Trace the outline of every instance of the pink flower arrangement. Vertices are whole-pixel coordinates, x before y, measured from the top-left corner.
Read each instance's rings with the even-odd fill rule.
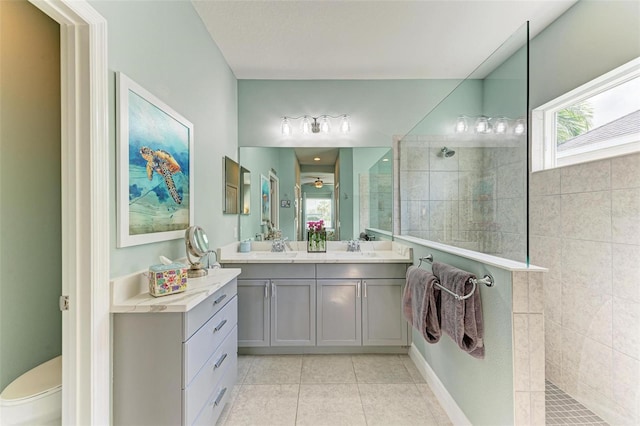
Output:
[[[315,222],[311,221],[307,223],[307,227],[309,231],[314,232],[318,232],[323,231],[325,230],[324,221],[320,220]]]

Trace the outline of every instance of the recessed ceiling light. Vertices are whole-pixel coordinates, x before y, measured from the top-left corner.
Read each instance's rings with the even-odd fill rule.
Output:
[[[383,162],[387,162],[390,160],[387,158],[383,158],[382,160]]]
[[[314,157],[314,159],[312,160],[316,161],[320,161],[321,160],[320,157]]]

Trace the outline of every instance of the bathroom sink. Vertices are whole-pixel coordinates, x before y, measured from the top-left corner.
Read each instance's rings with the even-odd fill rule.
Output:
[[[344,251],[346,252],[332,252],[331,254],[335,255],[336,257],[343,258],[360,258],[367,257],[372,258],[377,256],[376,252],[367,251],[363,252],[348,252]]]
[[[284,252],[256,251],[257,252],[252,252],[252,257],[261,258],[292,258],[296,257],[297,253],[298,252]]]

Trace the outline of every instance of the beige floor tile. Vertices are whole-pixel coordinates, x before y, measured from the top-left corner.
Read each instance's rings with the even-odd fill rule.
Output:
[[[254,360],[255,356],[247,355],[238,355],[238,364],[237,383],[242,384]]]
[[[357,381],[359,383],[415,383],[398,355],[353,355],[352,359]]]
[[[300,383],[302,360],[302,355],[277,355],[275,356],[256,356],[253,361],[245,377],[244,384],[279,384]]]
[[[427,406],[435,419],[438,425],[444,425],[448,426],[453,424],[451,421],[428,384],[416,384],[418,390],[427,403]]]
[[[301,384],[299,395],[296,425],[322,426],[353,425],[366,425],[364,414],[357,384]]]
[[[225,424],[226,426],[247,425],[295,425],[299,388],[299,384],[261,385],[248,385],[244,384],[240,389],[227,418]]]
[[[233,387],[232,392],[219,417],[216,423],[217,426],[221,426],[224,425],[229,414],[240,390],[241,386],[239,384]]]
[[[415,384],[422,383],[426,383],[425,379],[417,368],[412,359],[407,355],[400,355],[400,358],[404,366],[413,380]]]
[[[301,383],[356,383],[356,379],[354,370],[352,360],[350,355],[305,355],[302,360],[302,368]]]
[[[397,426],[406,425],[416,426],[421,425],[434,425],[438,424],[428,407],[416,384],[358,384],[364,411],[368,426],[382,425],[386,426],[391,425]]]

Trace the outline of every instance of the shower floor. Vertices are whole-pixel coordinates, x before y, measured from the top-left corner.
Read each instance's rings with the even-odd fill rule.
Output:
[[[546,425],[591,425],[608,426],[608,424],[595,414],[555,385],[551,382],[547,380],[545,384]]]

